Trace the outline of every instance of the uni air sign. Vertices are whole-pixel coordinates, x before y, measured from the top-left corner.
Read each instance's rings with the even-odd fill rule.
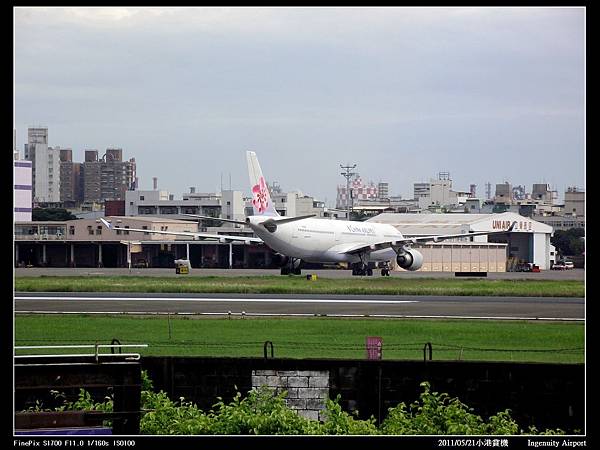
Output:
[[[492,229],[497,230],[505,230],[509,228],[511,224],[511,221],[499,220],[492,220]],[[525,231],[532,231],[532,221],[517,221],[512,231],[520,230]]]

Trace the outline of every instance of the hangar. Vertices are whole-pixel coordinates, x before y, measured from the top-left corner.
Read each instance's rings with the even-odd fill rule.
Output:
[[[420,236],[438,234],[454,234],[481,231],[498,231],[509,228],[510,224],[516,221],[514,229],[505,235],[477,236],[455,241],[464,244],[471,242],[473,246],[480,248],[494,244],[506,244],[506,251],[507,271],[517,261],[521,261],[534,264],[543,270],[550,269],[551,263],[554,259],[554,248],[549,241],[554,231],[552,227],[524,216],[511,212],[495,214],[423,214],[383,213],[369,219],[368,222],[384,223],[391,224],[406,236]],[[444,248],[444,244],[427,244],[426,248]]]

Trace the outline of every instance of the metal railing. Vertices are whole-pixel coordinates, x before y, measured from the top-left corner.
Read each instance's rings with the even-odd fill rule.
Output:
[[[14,236],[15,240],[39,241],[44,240],[56,240],[63,241],[67,239],[65,234],[30,234],[15,234]]]
[[[17,351],[30,350],[87,349],[94,349],[93,353],[33,353],[21,355],[14,354],[14,359],[39,358],[64,358],[87,357],[94,357],[95,361],[99,362],[101,358],[119,358],[136,361],[142,356],[138,353],[122,353],[122,348],[147,348],[149,344],[95,344],[70,345],[14,346],[15,354]],[[100,349],[111,349],[111,353],[101,353]],[[115,348],[119,350],[119,354],[114,352]]]

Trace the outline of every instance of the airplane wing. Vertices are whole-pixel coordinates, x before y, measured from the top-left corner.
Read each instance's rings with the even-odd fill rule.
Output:
[[[215,217],[191,214],[180,214],[182,215],[201,219],[208,220],[212,220],[225,222],[244,225],[248,224],[244,221],[240,221],[231,219],[227,219]]]
[[[424,236],[412,237],[396,240],[383,241],[375,244],[358,244],[339,253],[348,254],[368,253],[387,248],[399,248],[411,244],[431,242],[438,242],[451,239],[484,235],[503,234],[512,231],[516,223],[515,220],[507,230],[487,232],[477,232],[457,234]]]
[[[205,233],[191,232],[185,232],[163,231],[143,229],[116,227],[104,219],[100,218],[102,222],[108,229],[132,232],[140,232],[157,234],[185,236],[193,238],[208,239],[213,239],[223,243],[227,243],[236,241],[240,241],[246,243],[263,243],[262,239],[258,238],[238,236],[228,235],[221,235]]]

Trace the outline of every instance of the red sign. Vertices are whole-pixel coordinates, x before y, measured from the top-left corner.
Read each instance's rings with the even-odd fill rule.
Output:
[[[377,337],[369,336],[366,337],[366,341],[367,359],[372,360],[382,360],[382,337]]]

